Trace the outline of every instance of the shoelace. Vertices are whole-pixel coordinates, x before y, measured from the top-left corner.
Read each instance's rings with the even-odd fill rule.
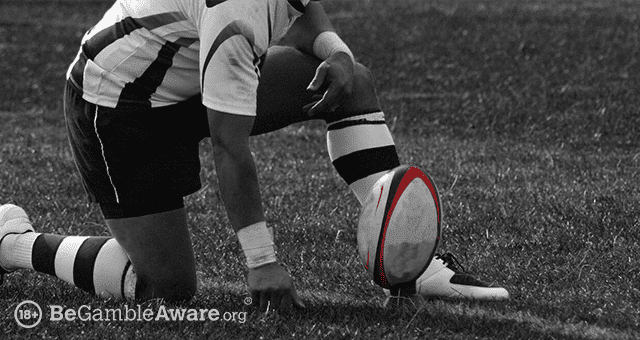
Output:
[[[445,266],[457,273],[466,273],[466,269],[464,267],[456,257],[451,253],[447,253],[443,254],[436,254],[435,257],[441,259],[443,262]]]

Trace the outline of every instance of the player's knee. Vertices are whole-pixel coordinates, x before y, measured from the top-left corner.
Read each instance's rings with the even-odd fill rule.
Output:
[[[354,77],[356,82],[359,82],[365,84],[366,86],[370,86],[373,87],[373,83],[374,79],[372,74],[371,72],[367,67],[360,63],[356,62],[354,69]]]
[[[197,281],[195,272],[175,271],[164,273],[156,273],[156,275],[139,275],[136,287],[136,298],[142,300],[146,300],[154,298],[160,298],[169,301],[188,301],[192,299],[197,292]]]
[[[375,88],[373,75],[367,67],[357,62],[354,69],[354,75],[353,88],[349,99],[333,114],[328,117],[327,121],[330,121],[347,117],[352,116],[381,111],[381,109]]]
[[[377,97],[374,84],[374,80],[373,76],[371,72],[367,67],[360,63],[356,63],[354,70],[354,91],[353,95],[365,100],[373,101],[377,101]]]

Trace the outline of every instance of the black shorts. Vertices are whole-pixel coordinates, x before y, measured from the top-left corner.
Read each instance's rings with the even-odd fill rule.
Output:
[[[125,204],[152,206],[178,200],[201,189],[199,151],[199,142],[209,135],[207,111],[199,96],[177,104],[163,107],[132,110],[101,107],[83,100],[77,89],[68,83],[65,92],[65,113],[69,138],[82,181],[91,201],[102,205]],[[257,110],[252,135],[262,134],[280,129],[294,123],[311,119],[301,108],[315,100],[314,95],[325,93],[325,87],[314,93],[306,89],[320,63],[318,59],[293,48],[277,46],[270,48],[262,68],[257,94]],[[345,110],[354,115],[380,111],[377,100]],[[341,115],[337,110],[334,115]]]
[[[91,201],[103,204],[134,204],[143,205],[164,204],[195,192],[201,188],[199,150],[199,142],[208,135],[208,123],[206,110],[199,97],[177,104],[163,107],[132,110],[115,109],[95,105],[84,100],[76,88],[67,82],[64,99],[67,130],[74,157],[82,179],[82,183]]]

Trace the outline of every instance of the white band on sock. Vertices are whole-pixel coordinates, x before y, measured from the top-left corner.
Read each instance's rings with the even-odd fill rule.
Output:
[[[115,297],[120,298],[122,294],[122,277],[129,260],[128,256],[124,250],[115,239],[109,239],[102,247],[96,256],[94,263],[93,281],[96,295],[104,297]],[[132,296],[123,296],[126,298],[132,298]]]
[[[313,46],[313,51],[314,55],[323,60],[327,59],[334,54],[339,52],[343,52],[347,54],[355,65],[355,59],[353,54],[346,44],[345,44],[335,32],[331,31],[324,31],[317,36],[314,41]]]
[[[267,264],[277,262],[272,234],[270,232],[266,225],[266,222],[262,221],[243,228],[236,233],[247,260],[247,265],[249,269],[252,269]]]
[[[363,161],[357,155],[372,150],[394,146],[394,140],[388,127],[385,123],[385,118],[383,112],[374,112],[345,118],[341,120],[330,123],[327,127],[327,147],[330,158],[335,167],[337,160],[345,160],[349,163],[359,162]],[[368,195],[373,184],[385,173],[396,165],[390,163],[388,167],[376,168],[373,173],[364,171],[355,181],[347,182],[361,204],[363,203]],[[381,164],[379,160],[372,161]]]
[[[327,132],[327,144],[329,155],[331,160],[362,150],[394,145],[394,142],[391,133],[386,125],[356,125],[348,128],[336,130],[331,130]]]
[[[76,255],[83,242],[89,238],[88,236],[67,236],[61,243],[56,251],[55,262],[55,272],[57,277],[71,284],[75,285],[74,278],[74,272],[73,272]]]

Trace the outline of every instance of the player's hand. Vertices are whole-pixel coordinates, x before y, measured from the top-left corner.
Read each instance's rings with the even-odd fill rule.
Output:
[[[323,85],[328,84],[328,88],[320,100],[307,105],[302,109],[310,116],[314,116],[318,114],[334,112],[351,94],[353,89],[354,67],[353,61],[347,53],[339,52],[334,54],[326,60],[321,63],[317,69],[314,77],[306,90],[315,91],[320,89]]]
[[[290,310],[292,305],[296,307],[304,308],[302,301],[298,296],[291,278],[286,269],[277,263],[272,263],[249,270],[247,279],[252,300],[252,304],[259,307],[261,311],[267,311],[267,309],[274,309],[286,312]]]

